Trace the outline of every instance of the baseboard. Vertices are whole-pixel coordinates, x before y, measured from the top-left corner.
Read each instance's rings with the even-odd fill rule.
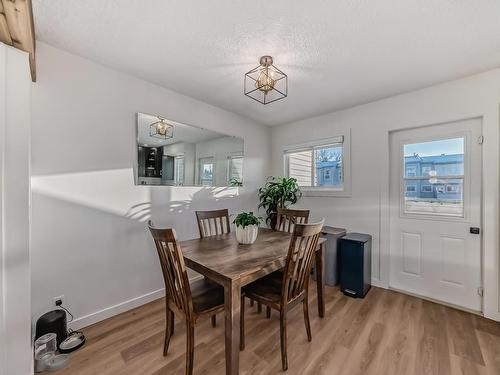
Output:
[[[164,288],[145,294],[98,311],[75,319],[70,323],[68,324],[71,329],[76,330],[83,328],[109,318],[158,299],[164,297],[165,293],[165,289]]]
[[[84,316],[76,318],[68,324],[69,328],[76,330],[86,327],[127,311],[138,307],[164,297],[165,295],[165,289],[163,288],[131,299]],[[200,274],[190,279],[190,281],[194,281],[202,277]]]
[[[388,289],[384,282],[383,282],[379,279],[373,279],[372,277],[371,281],[371,285],[377,287],[385,289]]]

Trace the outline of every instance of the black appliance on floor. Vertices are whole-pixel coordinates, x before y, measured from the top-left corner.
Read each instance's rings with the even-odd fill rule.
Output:
[[[48,333],[56,333],[57,337],[57,345],[58,349],[62,341],[68,337],[67,323],[66,312],[62,310],[59,309],[48,312],[40,317],[37,321],[36,326],[36,334],[35,339],[36,339]]]
[[[345,295],[358,298],[363,298],[371,287],[371,250],[372,238],[369,234],[353,233],[349,233],[340,239],[340,255],[339,259],[340,267],[340,278],[341,290]]]

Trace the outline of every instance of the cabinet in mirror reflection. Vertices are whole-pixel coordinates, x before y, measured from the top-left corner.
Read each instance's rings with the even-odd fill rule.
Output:
[[[243,182],[244,141],[240,138],[169,120],[159,116],[137,113],[137,164],[135,170],[135,183],[141,185],[194,186],[242,186]]]

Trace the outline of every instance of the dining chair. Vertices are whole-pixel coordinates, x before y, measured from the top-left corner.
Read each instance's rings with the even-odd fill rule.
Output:
[[[311,268],[321,231],[324,223],[324,218],[320,222],[309,224],[295,224],[287,256],[283,274],[272,273],[244,287],[241,299],[240,344],[240,349],[243,350],[245,346],[244,327],[244,315],[245,297],[251,298],[280,312],[280,336],[282,363],[282,367],[284,371],[288,369],[287,352],[287,312],[297,304],[302,303],[306,330],[308,341],[312,340],[308,308],[308,290]]]
[[[198,226],[199,230],[200,238],[203,238],[215,235],[230,233],[230,227],[229,214],[228,209],[222,209],[218,210],[200,211],[195,211]],[[213,328],[217,325],[217,320],[216,315],[213,315],[211,319]],[[210,280],[208,279],[205,277],[206,280]]]
[[[277,208],[277,219],[276,230],[289,233],[293,233],[294,228],[296,224],[307,224],[309,218],[310,210],[291,209],[281,208]],[[271,308],[267,306],[266,311],[266,316],[268,319],[271,318]],[[276,271],[279,275],[280,278],[283,274],[283,270],[278,270],[280,271]]]
[[[191,375],[193,371],[194,357],[194,327],[199,319],[224,311],[224,292],[223,288],[214,283],[201,279],[191,283],[189,281],[181,249],[174,229],[158,229],[154,227],[152,221],[148,221],[148,226],[154,240],[159,257],[165,284],[166,294],[166,327],[163,356],[167,356],[170,339],[173,333],[174,315],[186,322],[187,341],[186,346],[186,375]]]
[[[294,228],[295,224],[301,224],[308,223],[309,215],[310,211],[306,210],[292,209],[278,208],[277,213],[277,221],[276,230],[291,233],[293,233]]]
[[[203,211],[196,211],[196,214],[200,237],[203,238],[210,236],[228,233],[230,233],[230,228],[229,213],[227,209],[219,209],[221,210]]]

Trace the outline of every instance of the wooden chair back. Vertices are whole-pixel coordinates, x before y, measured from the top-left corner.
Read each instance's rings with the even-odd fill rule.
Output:
[[[317,249],[319,237],[324,223],[324,218],[320,222],[311,224],[295,224],[293,235],[290,244],[283,276],[282,297],[283,304],[289,303],[301,296],[306,290],[308,286],[309,278],[315,253]]]
[[[204,211],[196,211],[196,215],[199,229],[200,237],[202,238],[215,235],[229,233],[230,231],[230,227],[229,214],[227,209],[220,209],[222,210]]]
[[[277,213],[277,221],[276,230],[284,232],[293,233],[295,224],[307,224],[308,222],[310,210],[302,210],[290,209],[278,208]]]
[[[193,307],[192,298],[188,275],[186,269],[181,249],[178,243],[175,230],[170,228],[164,229],[158,229],[154,227],[151,219],[148,223],[149,229],[153,237],[159,257],[165,284],[167,302],[173,311],[188,318],[192,317],[193,311]]]

